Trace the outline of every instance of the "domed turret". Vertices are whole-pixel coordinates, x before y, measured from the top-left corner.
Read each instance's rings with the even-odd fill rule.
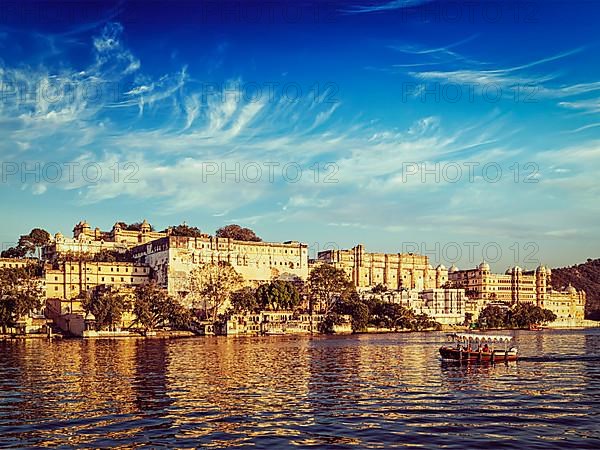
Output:
[[[545,274],[546,272],[546,267],[542,265],[540,265],[536,270],[536,272]]]
[[[65,237],[61,234],[63,233],[57,232],[54,237],[55,239],[55,241],[62,241],[64,238]]]
[[[567,288],[567,292],[570,294],[576,294],[577,292],[577,291],[570,283]]]
[[[439,271],[443,271],[447,270],[445,266],[442,264],[441,264],[437,266],[436,270]]]
[[[459,271],[458,267],[455,265],[453,263],[449,270],[449,272],[455,272]]]
[[[146,219],[144,219],[142,223],[140,228],[142,232],[149,232],[151,231],[151,227],[149,223],[148,223]]]
[[[478,267],[480,271],[484,271],[488,272],[490,271],[490,267],[488,263],[484,260]]]

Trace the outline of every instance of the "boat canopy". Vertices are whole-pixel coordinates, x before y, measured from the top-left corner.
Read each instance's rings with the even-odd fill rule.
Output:
[[[491,335],[485,334],[463,333],[455,333],[447,335],[458,341],[471,341],[482,342],[487,341],[494,342],[507,342],[512,341],[513,337],[509,335]]]

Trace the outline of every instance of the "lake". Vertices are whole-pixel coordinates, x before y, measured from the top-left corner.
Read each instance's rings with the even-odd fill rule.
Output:
[[[445,340],[445,333],[418,333],[336,336],[279,336],[246,338],[210,337],[170,339],[64,340],[25,340],[0,342],[0,447],[142,447],[213,448],[236,447],[271,448],[388,448],[405,446],[427,448],[470,448],[569,449],[600,448],[600,328],[588,330],[514,331],[522,359],[514,363],[461,365],[439,361],[438,348]]]

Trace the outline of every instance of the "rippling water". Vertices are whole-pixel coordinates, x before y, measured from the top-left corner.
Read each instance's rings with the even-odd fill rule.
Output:
[[[386,448],[404,446],[431,448],[577,448],[600,448],[600,330],[516,332],[522,359],[516,363],[491,365],[459,365],[440,362],[437,351],[444,339],[443,333],[423,333],[320,337],[285,337],[93,340],[37,340],[0,342],[0,447],[151,447],[206,448],[239,447]]]

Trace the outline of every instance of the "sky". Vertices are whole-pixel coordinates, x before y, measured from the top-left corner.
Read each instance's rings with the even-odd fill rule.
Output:
[[[184,222],[210,233],[231,222],[250,227],[266,241],[298,240],[309,244],[311,254],[329,248],[349,248],[361,242],[370,251],[428,254],[432,262],[471,268],[485,258],[497,272],[514,265],[532,269],[540,263],[556,268],[600,257],[600,54],[598,28],[600,3],[592,1],[444,2],[420,0],[280,1],[257,2],[219,1],[52,2],[5,1],[0,15],[0,241],[5,249],[34,226],[69,235],[80,219],[108,231],[117,220],[132,223],[147,218],[157,230]]]

